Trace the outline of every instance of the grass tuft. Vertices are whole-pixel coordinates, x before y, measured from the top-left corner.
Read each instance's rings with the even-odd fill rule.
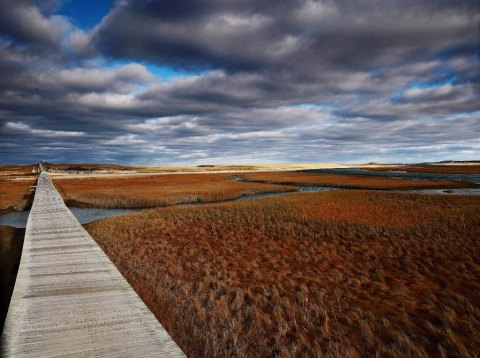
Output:
[[[78,206],[112,208],[142,208],[168,206],[180,203],[209,202],[229,200],[245,195],[259,193],[271,192],[294,191],[296,187],[269,184],[247,183],[230,180],[228,174],[173,174],[145,177],[113,178],[96,178],[55,180],[54,183],[68,205]]]
[[[188,356],[316,356],[355,357],[362,356],[421,357],[436,356],[471,357],[480,355],[480,203],[476,197],[412,195],[367,191],[299,194],[255,201],[206,205],[199,207],[175,207],[151,210],[126,217],[106,219],[86,225],[89,231]]]
[[[247,181],[277,184],[300,185],[308,185],[331,186],[355,189],[425,189],[448,188],[460,188],[479,187],[474,184],[459,182],[436,181],[426,180],[414,180],[380,177],[372,177],[357,175],[346,175],[317,173],[283,172],[257,172],[243,175]]]

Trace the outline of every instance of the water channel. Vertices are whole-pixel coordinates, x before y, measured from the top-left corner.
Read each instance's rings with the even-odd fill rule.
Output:
[[[378,171],[355,168],[339,168],[335,169],[321,169],[301,170],[298,172],[308,173],[331,174],[352,175],[369,176],[417,180],[449,181],[465,182],[469,183],[480,184],[480,174],[459,174],[437,173],[424,173],[410,172],[399,170],[392,170]]]
[[[83,224],[109,217],[128,215],[144,209],[116,209],[94,208],[85,208],[71,207],[69,208],[80,223]],[[282,196],[298,193],[304,193],[323,192],[337,190],[351,190],[336,187],[314,186],[299,186],[297,191],[279,192],[267,193],[249,194],[243,195],[236,199],[223,201],[221,202],[236,202]],[[406,190],[385,190],[387,191],[399,193],[450,195],[480,195],[480,189],[475,188],[473,189],[434,189]],[[12,212],[0,215],[0,225],[5,225],[17,228],[26,228],[29,210],[18,212]],[[210,202],[194,202],[192,203],[182,203],[176,205],[178,206],[191,206],[213,204]],[[233,180],[243,180],[237,178]]]

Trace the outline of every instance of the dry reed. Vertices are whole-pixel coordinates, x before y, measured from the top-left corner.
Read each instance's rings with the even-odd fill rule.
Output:
[[[20,181],[16,181],[9,179],[5,179],[1,178],[0,181],[0,213],[5,213],[11,211],[20,211],[26,209],[30,205],[33,198],[33,194],[30,190],[30,186],[35,185],[35,179],[29,179]]]
[[[237,198],[243,195],[270,192],[293,191],[295,187],[282,186],[278,185],[240,182],[230,180],[227,174],[173,174],[145,177],[96,178],[54,180],[55,185],[68,205],[116,208],[140,208],[166,206],[181,203],[222,201]]]
[[[303,185],[332,186],[345,188],[364,189],[424,189],[447,188],[460,188],[477,187],[473,184],[458,182],[435,181],[425,180],[412,180],[393,178],[372,177],[356,175],[343,175],[319,173],[281,172],[257,172],[243,175],[246,180],[254,182],[262,182],[276,184]]]
[[[150,210],[127,217],[107,219],[86,225],[89,231],[189,357],[333,356],[338,357],[380,356],[391,357],[424,357],[433,356],[472,357],[480,355],[480,201],[474,197],[417,195],[362,191],[349,191],[292,195],[249,202],[214,204],[198,207],[178,207]]]

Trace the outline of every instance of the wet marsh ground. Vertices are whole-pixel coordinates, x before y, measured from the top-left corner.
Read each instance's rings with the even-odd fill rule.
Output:
[[[85,225],[87,229],[185,352],[192,357],[215,356],[371,356],[414,357],[443,356],[473,357],[480,354],[480,243],[480,204],[478,197],[407,194],[366,190],[347,190],[315,193],[301,193],[250,201],[152,209],[129,216],[105,219]],[[296,189],[285,184],[355,187],[371,189],[401,189],[462,187],[464,183],[452,183],[338,175],[272,172],[268,173],[241,173],[244,177],[261,182],[250,183],[230,180],[231,174],[171,175],[139,178],[54,180],[67,202],[94,207],[130,207],[163,206],[183,202],[201,202],[227,200],[246,194]],[[15,246],[14,252],[21,252],[20,240],[11,240],[24,235],[10,228],[1,227],[3,254]],[[17,190],[13,200],[21,200],[23,191]]]
[[[35,185],[37,176],[31,173],[31,166],[28,166],[29,170],[28,172],[27,167],[7,166],[0,166],[0,214],[13,211],[19,211],[24,210],[30,206],[33,199],[33,193],[30,189],[31,186]]]
[[[25,233],[25,229],[18,229],[0,225],[0,293],[0,332],[2,331],[14,286],[22,251]]]
[[[353,189],[399,190],[402,189],[442,189],[465,188],[474,188],[479,186],[472,183],[463,182],[432,180],[415,180],[377,176],[355,175],[348,174],[355,169],[326,169],[321,172],[263,172],[247,173],[242,175],[245,181],[276,184],[330,186]],[[347,174],[340,174],[343,170]],[[330,174],[329,170],[335,172]]]
[[[0,224],[0,329],[2,329],[7,312],[16,277],[21,256],[25,232],[25,229],[18,229]],[[34,193],[29,188],[36,183],[36,175],[32,174],[32,165],[0,165],[0,214],[17,211],[21,211],[26,209],[32,204]]]
[[[480,354],[480,202],[476,197],[420,195],[354,190],[300,194],[243,202],[154,209],[123,218],[110,218],[86,225],[88,230],[185,352],[191,357],[214,356],[336,356],[340,357],[379,356],[405,357],[449,356],[466,357]]]
[[[53,180],[68,206],[114,208],[139,208],[158,207],[186,203],[223,201],[257,193],[263,193],[293,191],[297,188],[290,186],[232,181],[229,174],[172,174],[146,177],[66,179]]]

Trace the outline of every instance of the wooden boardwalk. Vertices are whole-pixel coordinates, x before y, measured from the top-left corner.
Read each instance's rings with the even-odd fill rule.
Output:
[[[2,345],[1,357],[98,357],[109,356],[132,357],[184,357],[183,353],[100,248],[83,228],[66,206],[46,173],[42,172],[39,179],[33,204],[28,220],[23,251],[19,270],[1,341]]]

